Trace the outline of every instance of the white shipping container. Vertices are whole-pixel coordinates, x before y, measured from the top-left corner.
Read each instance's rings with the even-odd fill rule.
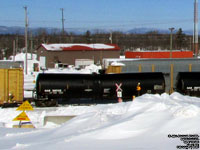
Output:
[[[75,62],[75,66],[78,67],[83,67],[88,66],[92,64],[94,64],[94,60],[92,59],[76,59]]]

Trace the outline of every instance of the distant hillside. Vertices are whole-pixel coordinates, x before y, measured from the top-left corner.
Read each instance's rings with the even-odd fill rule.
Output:
[[[159,33],[164,34],[168,34],[171,32],[168,30],[161,29],[149,28],[136,28],[129,30],[125,33],[134,34],[144,34],[149,32],[156,31]],[[192,35],[193,33],[193,31],[191,30],[186,30],[184,31],[183,29],[183,33],[184,33],[188,35]],[[178,32],[176,31],[178,30],[174,30],[174,33]]]
[[[0,27],[0,34],[18,34],[23,35],[25,31],[25,27],[11,26],[13,27],[1,26]],[[40,28],[39,27],[37,28],[30,28],[28,29],[30,33],[30,30],[33,35],[39,33],[37,32],[42,32],[40,31],[44,30],[48,33],[60,33],[61,31],[61,29],[57,28],[42,28],[44,27]],[[83,32],[76,30],[67,30],[67,32],[72,32],[76,34],[82,34],[86,32],[87,31]]]
[[[12,27],[0,26],[0,34],[23,34],[24,32],[24,28],[22,27],[18,27],[14,26]]]
[[[168,30],[159,29],[149,28],[136,28],[126,31],[119,31],[121,32],[129,34],[144,34],[153,31],[158,31],[156,32],[164,34],[168,34],[171,32]],[[4,26],[0,26],[0,34],[24,34],[25,28],[23,27],[14,26],[10,27]],[[33,35],[34,34],[38,33],[38,31],[40,31],[44,30],[48,33],[57,33],[61,32],[61,29],[57,28],[29,28],[29,31],[31,31]],[[75,29],[66,29],[66,31],[71,33],[71,32],[75,34],[86,34],[84,33],[88,30],[84,30],[86,31],[80,30],[80,31]],[[97,31],[101,33],[108,33],[111,31],[109,30],[97,29],[93,29],[89,31],[92,33],[96,33]],[[190,35],[194,34],[192,30],[187,30],[185,31],[183,30],[184,33]],[[176,31],[175,29],[174,34]]]

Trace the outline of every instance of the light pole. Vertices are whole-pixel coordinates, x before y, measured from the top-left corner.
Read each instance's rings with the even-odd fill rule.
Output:
[[[193,42],[194,42],[193,47],[195,56],[198,57],[199,52],[198,47],[198,0],[195,0],[194,5],[194,29]]]
[[[170,58],[172,58],[172,46],[173,38],[173,34],[172,34],[174,29],[176,28],[171,27],[173,28],[169,28],[170,32]]]
[[[65,33],[64,24],[65,19],[64,18],[64,8],[59,9],[61,10],[62,14],[62,20],[61,18],[62,22],[62,31],[63,37]]]
[[[27,10],[27,6],[24,7],[25,11],[25,73],[27,76],[28,72],[28,57],[27,59],[28,55],[27,57],[28,45],[28,40],[27,42],[28,38],[28,23]]]

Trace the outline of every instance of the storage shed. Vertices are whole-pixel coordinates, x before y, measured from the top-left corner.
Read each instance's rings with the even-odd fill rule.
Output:
[[[113,44],[41,44],[37,51],[37,59],[46,65],[47,68],[54,68],[56,62],[57,63],[62,63],[70,65],[74,65],[76,59],[90,59],[94,60],[94,63],[101,63],[103,58],[119,58],[120,54],[120,49],[117,45]]]

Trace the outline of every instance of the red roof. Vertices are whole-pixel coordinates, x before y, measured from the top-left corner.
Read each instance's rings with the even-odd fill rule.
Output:
[[[42,44],[41,46],[45,48],[46,50],[53,51],[85,51],[100,50],[110,50],[119,51],[120,49],[118,45],[112,44]]]

